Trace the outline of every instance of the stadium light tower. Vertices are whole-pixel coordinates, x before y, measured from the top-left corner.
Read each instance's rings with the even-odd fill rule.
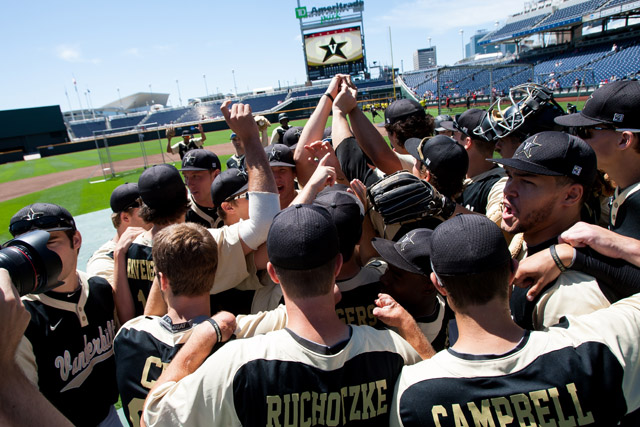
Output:
[[[120,90],[118,87],[117,89],[120,105],[121,110],[124,111],[124,110],[121,97]]]
[[[432,38],[430,37],[428,37],[429,48],[433,47],[432,46],[431,43]]]
[[[179,82],[177,78],[176,81],[178,92],[180,106],[182,106],[181,92],[180,91]]]
[[[204,74],[203,73],[203,77],[205,88],[206,94],[208,98],[209,95],[208,88],[206,79],[206,75]]]
[[[466,58],[465,57],[464,48],[464,30],[462,29],[459,30],[461,37],[461,47],[462,59]]]
[[[235,76],[235,70],[232,69],[232,73],[234,84],[234,88],[236,98],[238,96],[237,87]]]

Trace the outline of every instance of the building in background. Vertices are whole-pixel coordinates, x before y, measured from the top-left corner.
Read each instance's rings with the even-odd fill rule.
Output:
[[[433,46],[428,48],[419,49],[414,52],[413,59],[414,70],[426,69],[436,67],[437,65],[436,48],[437,47]]]

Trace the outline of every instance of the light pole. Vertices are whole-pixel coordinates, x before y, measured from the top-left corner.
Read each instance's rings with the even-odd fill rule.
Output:
[[[235,72],[232,68],[232,73],[234,84],[234,88],[236,98],[238,96],[237,87],[235,76]]]
[[[124,110],[121,97],[120,90],[118,87],[117,89],[120,105],[121,110],[124,112]]]
[[[182,106],[181,92],[180,91],[179,83],[178,79],[176,79],[177,89],[178,90],[179,100],[180,106]]]
[[[203,74],[203,78],[205,87],[206,94],[208,98],[209,96],[208,87],[207,85],[206,76],[207,75]]]
[[[430,37],[428,37],[429,48],[433,47],[432,46],[431,43],[432,38]]]
[[[462,29],[459,30],[461,37],[461,47],[462,59],[466,58],[465,57],[464,46],[464,30]]]

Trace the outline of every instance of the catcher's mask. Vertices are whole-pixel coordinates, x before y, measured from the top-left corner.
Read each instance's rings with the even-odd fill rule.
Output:
[[[554,122],[554,118],[565,114],[563,109],[555,100],[551,91],[543,86],[531,83],[527,83],[511,88],[508,96],[499,98],[490,106],[485,117],[479,126],[474,129],[473,133],[486,139],[492,141],[511,135],[516,136],[522,140],[538,132],[550,130],[561,130],[561,127]]]

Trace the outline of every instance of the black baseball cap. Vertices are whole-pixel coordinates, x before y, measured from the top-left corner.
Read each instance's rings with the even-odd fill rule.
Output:
[[[131,207],[138,207],[139,203],[138,200],[140,196],[137,183],[125,183],[115,188],[112,193],[110,199],[110,207],[114,213],[119,213]]]
[[[431,237],[430,254],[433,271],[440,276],[448,276],[475,274],[489,271],[510,261],[511,257],[506,241],[499,227],[484,215],[467,214],[469,215],[458,215],[440,224],[434,231]]]
[[[295,147],[299,140],[302,132],[303,128],[298,126],[295,126],[288,129],[284,134],[282,138],[282,144],[287,146],[291,148]]]
[[[211,188],[211,195],[214,208],[220,207],[223,202],[248,190],[248,175],[243,169],[231,168],[219,174],[212,183]]]
[[[143,202],[152,209],[166,210],[174,206],[178,206],[187,202],[187,195],[186,188],[179,172],[173,165],[167,164],[159,164],[145,170],[141,175],[138,182],[138,188]]]
[[[416,274],[420,274],[428,276],[431,272],[430,260],[431,254],[430,240],[433,234],[433,230],[422,228],[418,228],[408,232],[397,242],[380,238],[374,238],[371,243],[375,249],[389,264],[406,271]]]
[[[77,229],[74,219],[67,209],[59,205],[48,203],[35,203],[24,207],[14,214],[10,221],[9,230],[13,237],[16,237],[32,230],[59,231],[71,230],[76,231]]]
[[[181,171],[193,171],[216,170],[220,169],[220,161],[217,155],[210,151],[203,149],[194,149],[187,152],[182,160],[182,164]]]
[[[190,135],[190,134],[189,130],[183,130],[182,135],[182,136],[186,136]]]
[[[345,191],[340,190],[336,191],[321,191],[317,196],[313,203],[323,207],[328,211],[331,216],[338,231],[340,248],[340,251],[345,259],[351,256],[354,248],[361,238],[362,232],[362,223],[364,219],[364,210],[356,196]]]
[[[456,142],[453,138],[443,135],[438,135],[434,137],[421,139],[417,138],[410,138],[405,143],[405,147],[409,153],[415,158],[419,160],[440,180],[447,181],[459,181],[465,178],[468,168],[469,162],[468,155],[464,147]]]
[[[323,207],[316,205],[298,204],[289,207],[281,211],[275,216],[267,237],[267,249],[269,260],[274,266],[292,270],[304,270],[318,267],[328,262],[337,256],[339,252],[339,238],[338,231],[328,211]]]
[[[483,121],[487,113],[486,111],[478,109],[470,109],[456,116],[452,126],[457,130],[474,139],[488,140],[485,136],[475,135],[474,131]]]
[[[594,91],[580,112],[555,118],[555,122],[565,127],[579,127],[594,126],[602,124],[608,124],[619,128],[640,129],[640,81],[628,80],[609,83]]]
[[[391,103],[385,111],[385,124],[391,124],[415,114],[426,116],[426,113],[423,107],[417,102],[411,99],[401,99]]]
[[[282,144],[273,144],[265,147],[265,152],[271,167],[281,166],[286,167],[290,167],[295,168],[295,163],[293,157],[293,153],[290,148],[286,145]]]
[[[597,172],[597,164],[596,155],[592,148],[580,138],[563,132],[549,131],[536,134],[526,139],[517,149],[511,159],[488,159],[486,160],[519,170],[539,175],[558,176],[567,176],[586,186],[593,185]]]

